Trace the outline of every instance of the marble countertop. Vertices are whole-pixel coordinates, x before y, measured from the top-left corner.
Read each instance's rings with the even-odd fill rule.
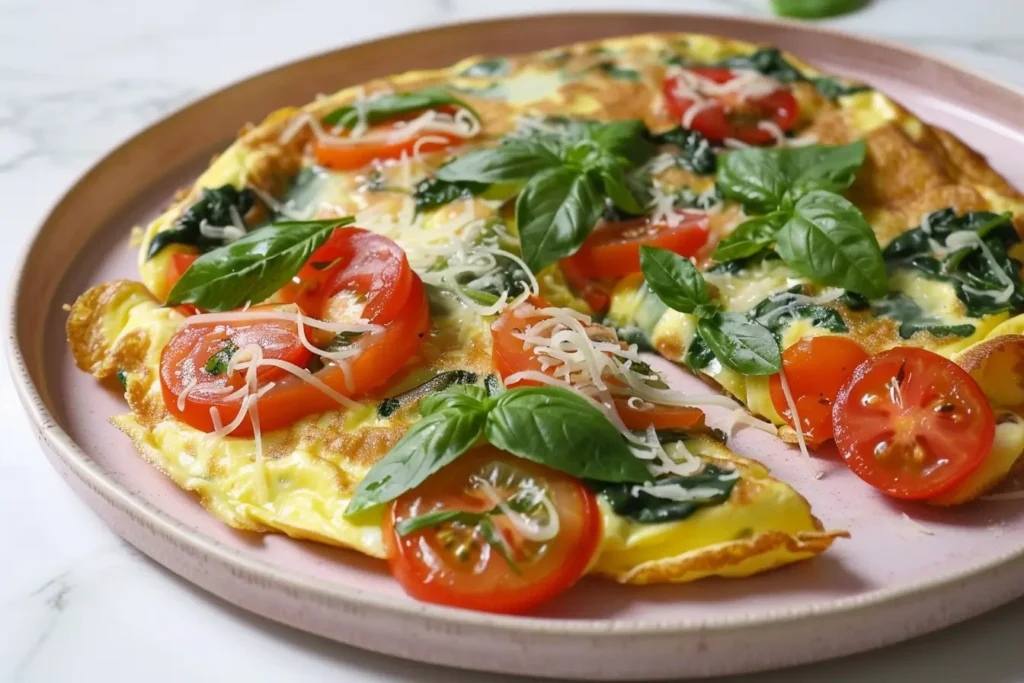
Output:
[[[364,3],[321,0],[181,0],[162,4],[132,1],[0,0],[0,194],[6,220],[0,235],[0,273],[9,281],[18,254],[45,212],[74,179],[109,149],[167,112],[250,73],[345,44],[419,27],[493,15],[574,9],[682,10],[753,16],[767,14],[768,0],[515,0],[376,0]],[[137,553],[106,528],[66,486],[42,457],[4,368],[0,373],[0,434],[0,514],[8,540],[0,564],[0,683],[83,680],[168,682],[261,681],[509,681],[522,679],[460,672],[390,659],[312,637],[252,616],[190,586]],[[1019,645],[1024,626],[1024,600],[967,623],[881,651],[787,671],[729,679],[735,683],[793,683],[909,680],[1024,683],[1024,659]],[[875,0],[866,11],[827,22],[834,27],[908,44],[1024,86],[1024,3],[1012,0]]]

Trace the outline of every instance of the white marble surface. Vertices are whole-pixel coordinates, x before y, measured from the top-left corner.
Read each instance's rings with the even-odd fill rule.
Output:
[[[23,244],[59,194],[108,149],[172,109],[254,71],[356,41],[433,24],[518,12],[566,9],[672,9],[755,15],[766,14],[768,0],[521,0],[502,2],[495,0],[181,0],[159,3],[148,0],[0,0],[0,195],[4,223],[0,235],[0,272],[9,280]],[[97,520],[44,461],[4,369],[0,377],[0,512],[5,536],[0,551],[0,682],[95,680],[163,682],[261,681],[509,681],[507,677],[466,673],[389,659],[311,637],[249,615],[191,587],[133,551]],[[912,642],[873,653],[783,672],[732,679],[735,683],[903,681],[1024,683],[1024,655],[1019,648],[1024,627],[1024,602],[1019,601],[981,618]],[[868,10],[830,22],[835,27],[910,44],[1024,86],[1024,1],[1008,0],[875,0]]]

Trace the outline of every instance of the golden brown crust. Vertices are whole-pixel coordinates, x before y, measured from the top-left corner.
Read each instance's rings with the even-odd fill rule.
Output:
[[[134,295],[153,298],[141,283],[124,280],[117,280],[98,285],[90,289],[78,298],[71,308],[66,324],[66,335],[77,367],[101,379],[112,376],[118,368],[118,360],[111,353],[114,339],[108,338],[104,322],[110,311],[129,297]]]

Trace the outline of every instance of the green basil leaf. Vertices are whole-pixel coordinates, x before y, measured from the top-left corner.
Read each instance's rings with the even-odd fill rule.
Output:
[[[167,305],[191,303],[210,311],[225,311],[240,307],[246,303],[256,304],[265,300],[289,281],[309,259],[315,250],[324,243],[335,229],[353,223],[353,217],[329,220],[275,223],[253,231],[235,242],[201,255],[175,284],[167,298]]]
[[[583,173],[568,167],[558,167],[542,171],[530,180],[519,195],[516,206],[516,217],[524,261],[535,272],[554,262],[575,252],[593,229],[603,213],[604,202],[600,194],[600,181],[593,172]]]
[[[750,257],[767,248],[775,241],[775,237],[779,227],[777,218],[764,216],[752,218],[738,225],[733,231],[717,244],[716,248],[712,255],[713,259],[719,262],[725,262]]]
[[[769,375],[778,372],[781,366],[781,354],[778,343],[770,331],[759,324],[748,320],[745,316],[734,313],[719,312],[716,316],[699,320],[697,330],[699,335],[722,364],[745,375]]]
[[[415,185],[414,192],[414,199],[417,212],[434,209],[460,199],[472,197],[483,193],[489,186],[488,184],[469,181],[447,181],[436,178],[426,178]]]
[[[798,273],[816,282],[851,290],[872,298],[883,296],[888,291],[887,270],[876,236],[856,206],[840,196],[824,191],[813,191],[800,199],[794,207],[793,215],[776,235],[776,250],[786,263]]]
[[[423,529],[435,527],[445,523],[457,522],[470,526],[478,524],[484,517],[485,513],[477,513],[458,510],[439,510],[400,521],[394,526],[396,533],[400,536],[405,536]]]
[[[523,458],[546,465],[580,478],[611,482],[642,482],[650,480],[651,476],[644,462],[632,455],[620,433],[602,413],[585,399],[569,390],[552,387],[530,387],[509,390],[499,396],[486,420],[485,433],[489,442],[495,446]]]
[[[527,180],[543,171],[561,166],[562,160],[554,147],[540,140],[524,139],[516,139],[504,143],[496,147],[469,151],[437,169],[436,177],[447,182],[466,181],[481,183],[492,183]]]
[[[656,151],[653,143],[648,139],[646,126],[643,121],[635,119],[617,121],[606,123],[592,124],[587,131],[587,136],[598,144],[602,151],[615,157],[625,159],[634,166],[642,164],[652,157]]]
[[[607,164],[602,167],[600,172],[606,194],[611,200],[615,207],[628,214],[635,215],[645,214],[646,210],[633,193],[626,176],[621,166],[616,164]]]
[[[778,156],[758,147],[727,152],[719,156],[715,183],[724,197],[742,204],[746,209],[760,213],[767,213],[779,208],[792,182],[782,167]]]
[[[491,519],[484,517],[477,522],[477,529],[485,541],[498,552],[516,574],[521,574],[521,571],[514,559],[512,551],[508,544],[505,536],[496,528]]]
[[[419,91],[393,94],[370,98],[360,104],[364,112],[367,124],[372,125],[409,113],[427,109],[433,109],[447,105],[455,105],[470,111],[475,117],[479,118],[478,114],[467,104],[441,88],[427,88]],[[329,112],[322,120],[323,124],[330,126],[340,126],[344,128],[354,128],[360,118],[355,105],[347,105]]]
[[[781,207],[787,197],[793,202],[812,190],[843,191],[853,182],[856,172],[863,163],[866,151],[865,142],[859,141],[847,145],[837,146],[812,145],[793,148],[749,148],[727,152],[720,157],[716,179],[719,188],[725,197],[741,203],[748,209],[761,213],[767,213]]]
[[[837,193],[842,192],[853,183],[857,171],[863,164],[866,153],[866,144],[861,140],[846,145],[834,146],[811,145],[803,147],[789,148],[782,150],[781,162],[784,170],[791,181],[789,195],[794,201],[808,192],[815,190],[824,190]]]
[[[650,289],[669,307],[684,313],[694,313],[699,306],[706,307],[711,303],[710,295],[703,277],[689,259],[664,249],[644,245],[640,246],[640,260],[641,270]]]
[[[388,502],[419,485],[431,475],[456,459],[472,447],[482,434],[487,412],[480,410],[446,409],[427,415],[408,430],[388,454],[375,464],[359,484],[346,510],[345,515],[351,515],[376,505]]]
[[[487,398],[487,393],[485,389],[471,384],[459,384],[431,394],[422,400],[419,406],[420,414],[426,416],[449,409],[456,409],[462,411],[469,411],[473,410],[482,411],[486,409],[484,402]],[[476,373],[466,373],[472,376],[472,381],[476,381]],[[448,373],[441,373],[440,377],[446,377]],[[455,381],[449,377],[448,381]],[[453,371],[461,373],[466,371]]]

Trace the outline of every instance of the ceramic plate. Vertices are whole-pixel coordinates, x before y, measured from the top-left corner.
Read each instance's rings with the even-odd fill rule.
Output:
[[[353,645],[411,659],[483,670],[565,677],[623,678],[715,675],[793,665],[882,646],[962,620],[1024,594],[1024,502],[980,502],[955,511],[898,505],[877,495],[842,467],[824,465],[825,477],[815,481],[810,462],[763,433],[739,433],[735,450],[760,460],[805,495],[828,528],[848,528],[853,535],[813,561],[745,580],[707,580],[683,586],[628,587],[589,578],[532,617],[494,616],[417,603],[404,596],[381,563],[351,552],[292,540],[232,531],[136,456],[129,440],[108,424],[107,417],[126,411],[122,400],[76,370],[63,339],[64,305],[91,284],[119,277],[137,278],[128,229],[154,215],[175,190],[196,176],[214,152],[228,145],[242,121],[258,120],[273,109],[389,73],[446,65],[471,54],[525,52],[580,40],[655,31],[692,31],[771,43],[794,52],[826,71],[860,78],[895,97],[924,119],[953,130],[1019,187],[1024,185],[1024,134],[1018,127],[1024,94],[944,63],[900,48],[802,25],[693,15],[577,14],[515,18],[444,27],[370,42],[291,64],[239,83],[185,108],[128,141],[87,173],[52,210],[27,251],[14,290],[8,352],[19,392],[48,457],[78,494],[119,534],[157,561],[212,593],[263,616]]]

